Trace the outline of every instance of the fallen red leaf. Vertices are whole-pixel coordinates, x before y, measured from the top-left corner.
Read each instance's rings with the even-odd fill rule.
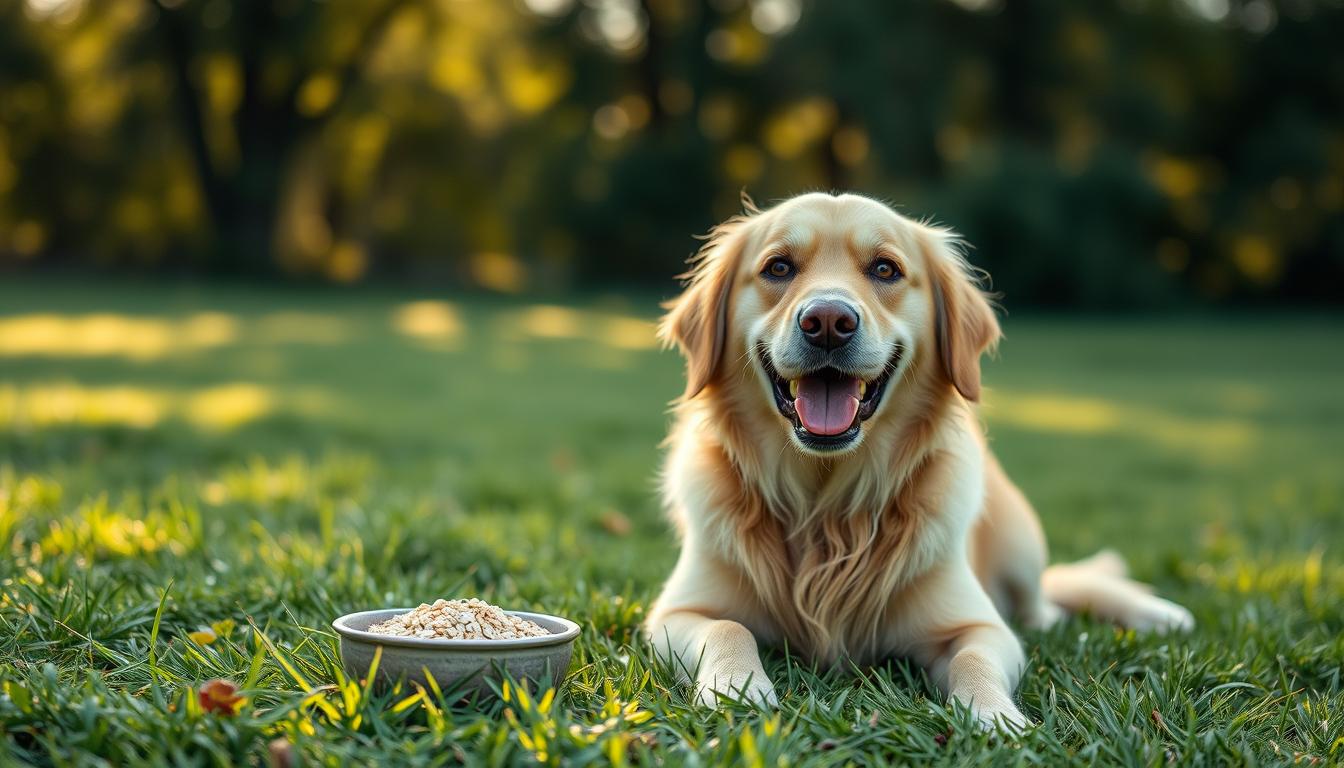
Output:
[[[235,716],[246,699],[239,695],[237,686],[232,682],[221,679],[214,679],[203,684],[198,691],[198,700],[204,712],[226,716]]]

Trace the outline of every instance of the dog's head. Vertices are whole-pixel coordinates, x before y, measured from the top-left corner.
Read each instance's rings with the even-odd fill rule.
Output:
[[[854,195],[806,194],[763,212],[752,208],[716,228],[696,258],[684,293],[670,303],[660,330],[665,341],[678,345],[687,359],[688,382],[683,399],[695,398],[708,387],[747,387],[761,404],[778,414],[779,423],[804,452],[835,455],[856,448],[863,439],[865,424],[900,406],[902,389],[918,386],[948,387],[972,402],[980,397],[980,355],[997,341],[1000,332],[993,310],[975,281],[953,233],[909,220],[874,200]],[[756,375],[744,381],[734,360],[752,368]]]

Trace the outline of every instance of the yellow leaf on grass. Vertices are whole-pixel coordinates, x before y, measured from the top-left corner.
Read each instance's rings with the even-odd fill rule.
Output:
[[[202,627],[201,629],[188,633],[188,637],[194,642],[200,645],[207,645],[213,643],[217,638],[217,634],[214,629],[207,627]]]

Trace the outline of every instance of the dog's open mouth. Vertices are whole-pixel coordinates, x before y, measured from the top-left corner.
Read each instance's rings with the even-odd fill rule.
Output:
[[[759,349],[759,357],[771,381],[776,404],[780,413],[793,424],[796,434],[804,444],[821,450],[847,447],[858,436],[862,422],[872,416],[880,403],[892,373],[896,369],[901,353],[899,346],[879,376],[868,380],[832,367],[824,367],[789,380],[778,373],[765,349]]]

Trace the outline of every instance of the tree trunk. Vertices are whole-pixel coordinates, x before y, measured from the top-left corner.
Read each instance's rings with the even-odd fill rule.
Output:
[[[235,48],[241,71],[241,100],[230,122],[238,148],[237,163],[225,168],[211,156],[202,98],[191,74],[196,40],[184,6],[167,7],[160,1],[155,6],[160,19],[157,25],[174,81],[174,106],[199,180],[212,234],[206,269],[223,274],[256,275],[278,272],[275,243],[286,173],[298,151],[347,100],[384,30],[406,0],[388,0],[373,14],[339,73],[337,101],[320,115],[307,116],[297,113],[297,96],[308,74],[298,71],[280,94],[268,97],[260,79],[267,49],[293,43],[292,28],[314,22],[304,14],[283,19],[276,16],[271,2],[238,3]]]

